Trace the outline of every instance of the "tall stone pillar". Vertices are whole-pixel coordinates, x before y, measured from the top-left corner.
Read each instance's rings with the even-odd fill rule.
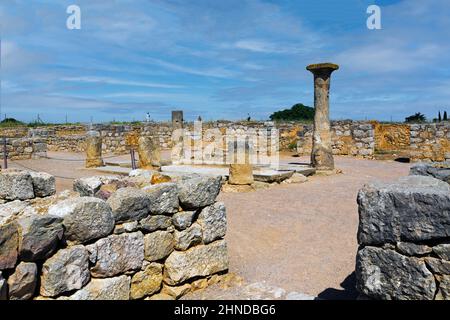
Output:
[[[183,111],[179,110],[175,110],[177,111],[172,111],[172,121],[173,129],[179,129],[183,128],[183,120],[184,122],[183,115]]]
[[[91,130],[87,132],[86,141],[86,168],[90,168],[104,166],[104,163],[102,157],[102,138],[100,132]]]
[[[314,99],[315,113],[314,122],[313,143],[311,157],[312,166],[319,170],[334,170],[334,162],[332,150],[332,145],[330,125],[329,114],[329,98],[330,80],[332,72],[339,69],[338,65],[330,63],[322,63],[307,66],[307,70],[313,73],[314,77]]]
[[[139,168],[144,169],[152,169],[160,167],[161,158],[160,153],[159,144],[150,137],[142,136],[138,140],[138,144],[139,164]]]

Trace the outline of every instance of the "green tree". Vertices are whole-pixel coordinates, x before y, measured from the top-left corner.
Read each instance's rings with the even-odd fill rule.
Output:
[[[426,119],[425,115],[419,112],[413,115],[406,118],[405,117],[405,122],[408,123],[413,123],[426,122]],[[445,117],[445,114],[444,115]]]
[[[438,122],[441,122],[442,120],[441,113],[439,110],[438,118]]]
[[[447,111],[444,111],[443,121],[448,121],[447,115]]]
[[[275,121],[278,120],[290,121],[309,120],[313,120],[314,118],[314,112],[315,114],[314,108],[298,103],[293,106],[289,109],[285,109],[280,111],[274,112],[270,117],[270,119]]]

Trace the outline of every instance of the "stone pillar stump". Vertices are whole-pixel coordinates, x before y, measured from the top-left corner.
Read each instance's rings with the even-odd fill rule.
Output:
[[[91,168],[105,166],[102,157],[102,138],[100,132],[91,130],[87,132],[86,141],[86,165],[85,163],[86,168]]]
[[[137,149],[139,156],[139,168],[144,169],[153,169],[157,168],[161,166],[161,159],[159,145],[156,141],[150,137],[141,136],[138,140],[138,145]]]

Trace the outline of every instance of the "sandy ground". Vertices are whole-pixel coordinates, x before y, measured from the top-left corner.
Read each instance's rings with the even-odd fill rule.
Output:
[[[300,293],[327,299],[351,299],[356,297],[353,274],[357,247],[356,237],[358,218],[356,199],[357,192],[365,183],[375,180],[390,181],[408,174],[410,165],[396,162],[363,160],[336,156],[336,166],[344,173],[332,176],[313,176],[307,183],[295,185],[281,185],[265,190],[248,193],[220,193],[219,200],[225,202],[227,208],[228,222],[227,240],[229,245],[230,271],[244,279],[246,286],[232,286],[224,291],[218,285],[186,297],[196,299],[228,299],[263,298],[268,295],[248,294],[250,286],[256,287],[256,291],[275,292],[270,298],[278,297],[280,291],[287,293]],[[57,178],[57,190],[71,188],[73,178],[98,174],[95,170],[82,169],[84,162],[42,159],[38,160],[17,161],[12,167],[18,164],[37,170],[45,171],[63,178]],[[84,155],[61,153],[49,153],[49,157],[61,159],[82,159]],[[307,158],[295,158],[283,156],[283,162],[308,162]],[[128,155],[111,159],[116,161],[129,160]]]

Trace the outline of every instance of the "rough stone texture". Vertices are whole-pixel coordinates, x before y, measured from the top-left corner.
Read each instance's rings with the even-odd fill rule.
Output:
[[[83,288],[72,295],[67,299],[71,300],[129,300],[130,288],[130,276],[123,275],[118,277],[101,279],[93,279]]]
[[[95,265],[91,269],[91,273],[93,277],[103,278],[104,277],[111,277],[128,271],[137,270],[141,268],[144,258],[144,242],[142,232],[128,234],[114,235],[98,240],[95,244],[95,248],[92,246],[88,247],[90,252],[96,250],[95,258]]]
[[[148,296],[157,292],[160,290],[163,278],[162,269],[163,269],[163,265],[155,263],[150,263],[144,270],[137,273],[131,278],[130,299],[140,299],[146,296]]]
[[[154,216],[149,216],[143,219],[139,222],[140,226],[141,229],[147,232],[152,232],[158,230],[165,230],[171,226],[172,224],[171,217],[162,215],[158,215]]]
[[[174,232],[175,244],[175,249],[178,250],[184,251],[188,249],[190,247],[198,244],[202,242],[202,228],[199,224],[195,223],[190,227],[182,231],[176,231]]]
[[[157,184],[172,182],[172,178],[169,176],[158,173],[154,173],[156,174],[153,174],[150,181],[152,185]]]
[[[175,300],[174,297],[171,296],[167,294],[163,293],[159,293],[144,299],[145,300],[159,300],[164,301]]]
[[[88,131],[86,137],[85,141],[86,147],[86,168],[100,167],[104,165],[102,157],[102,138],[100,133],[96,131]]]
[[[445,163],[418,163],[412,166],[410,170],[410,175],[416,175],[429,176],[441,180],[450,184],[450,162]]]
[[[172,233],[167,231],[158,231],[151,233],[144,236],[144,247],[145,259],[150,262],[154,261],[158,261],[165,258],[170,255],[174,248],[175,240],[174,242],[174,237]]]
[[[226,220],[226,212],[225,205],[221,201],[203,209],[200,214],[197,221],[201,227],[203,232],[203,243],[207,244],[221,238],[225,236],[227,227]]]
[[[0,173],[0,199],[9,200],[25,200],[34,198],[35,196],[33,188],[33,181],[29,172],[22,171],[8,170],[2,170]]]
[[[441,277],[439,283],[439,289],[438,293],[436,297],[436,300],[450,300],[450,275],[449,275]]]
[[[427,254],[432,252],[432,248],[426,245],[418,245],[413,243],[399,242],[401,243],[397,243],[397,248],[399,252],[408,256],[418,256]]]
[[[426,264],[433,273],[441,275],[450,275],[450,262],[434,258],[426,257],[425,260]]]
[[[440,244],[436,246],[435,245],[432,249],[435,254],[442,259],[446,260],[450,260],[450,243],[446,243],[444,244]]]
[[[115,226],[114,231],[113,233],[116,234],[129,233],[133,232],[138,231],[139,227],[139,222],[137,221],[133,221],[129,222],[126,222],[122,224],[118,225]]]
[[[40,293],[42,296],[53,297],[69,291],[81,289],[88,282],[90,278],[88,258],[89,259],[88,251],[81,245],[77,245],[66,249],[60,250],[43,264],[42,271]]]
[[[47,173],[41,172],[30,172],[31,177],[35,196],[38,197],[47,197],[55,194],[56,192],[56,182],[55,177]]]
[[[283,182],[287,184],[293,184],[304,183],[308,181],[308,179],[305,175],[298,173],[294,173],[291,178],[288,179],[284,181]]]
[[[34,294],[36,288],[38,271],[35,263],[21,262],[16,268],[14,273],[8,278],[9,298],[11,300],[27,300],[32,298]]]
[[[148,216],[149,212],[148,208],[150,203],[150,199],[147,194],[143,191],[139,189],[133,188],[123,188],[111,195],[107,202],[111,207],[116,222],[123,222],[128,221],[139,220]]]
[[[3,275],[1,271],[0,272],[0,301],[7,300],[7,282],[3,277]]]
[[[18,250],[19,240],[18,227],[17,223],[14,222],[1,226],[0,227],[0,271],[7,269],[14,268],[18,257]]]
[[[149,198],[149,203],[148,207],[152,215],[172,215],[177,212],[179,208],[178,191],[178,186],[174,183],[163,183],[159,184],[148,186],[142,189],[146,193]]]
[[[161,293],[170,296],[174,299],[178,299],[182,297],[191,291],[192,287],[191,284],[186,283],[180,286],[170,286],[164,283]]]
[[[373,245],[387,243],[394,243],[402,241],[411,242],[445,238],[450,236],[450,217],[448,213],[450,209],[450,186],[442,181],[433,178],[420,176],[410,176],[401,179],[397,182],[392,184],[378,183],[373,183],[365,186],[358,194],[359,214],[360,219],[358,235],[358,242],[363,245]]]
[[[187,280],[197,277],[205,277],[228,269],[228,261],[227,246],[225,240],[221,240],[207,245],[198,245],[184,252],[175,251],[169,256],[165,262],[164,274],[165,276],[165,282],[170,285],[180,284]]]
[[[6,224],[8,222],[15,219],[19,214],[23,212],[25,208],[29,206],[28,202],[17,200],[9,202],[0,205],[0,225]]]
[[[196,211],[181,211],[183,212],[176,213],[172,218],[172,222],[175,227],[179,230],[183,230],[191,226],[195,219],[195,217],[197,213]]]
[[[103,183],[101,178],[99,177],[93,176],[95,177],[90,177],[77,179],[74,181],[73,186],[74,191],[78,192],[82,197],[93,197],[100,189]]]
[[[36,215],[25,217],[17,220],[20,227],[20,240],[19,245],[20,259],[24,261],[34,261],[46,259],[52,255],[55,251],[59,242],[63,238],[64,231],[62,223],[63,219],[49,215],[42,216]]]
[[[51,215],[63,218],[63,224],[65,228],[64,238],[74,243],[83,243],[107,236],[113,231],[114,225],[114,218],[110,206],[102,200],[92,197],[83,197],[79,198],[74,198],[65,200],[50,207],[48,213]]]
[[[392,250],[386,250],[374,247],[366,247],[358,252],[356,265],[357,287],[360,292],[374,299],[393,300],[433,300],[436,289],[436,284],[432,273],[426,267],[424,262],[416,258],[408,257],[399,254]]]
[[[249,185],[253,183],[254,182],[253,175],[253,168],[251,164],[232,164],[230,165],[229,174],[229,180],[228,182],[233,185]]]
[[[159,147],[159,143],[155,142],[151,137],[145,136],[141,136],[138,140],[138,146],[137,150],[139,155],[139,168],[144,169],[152,169],[161,165],[161,157]]]
[[[220,191],[222,178],[220,176],[210,177],[203,176],[185,180],[179,183],[179,198],[181,206],[186,209],[194,209],[204,207],[213,204],[216,198]]]

